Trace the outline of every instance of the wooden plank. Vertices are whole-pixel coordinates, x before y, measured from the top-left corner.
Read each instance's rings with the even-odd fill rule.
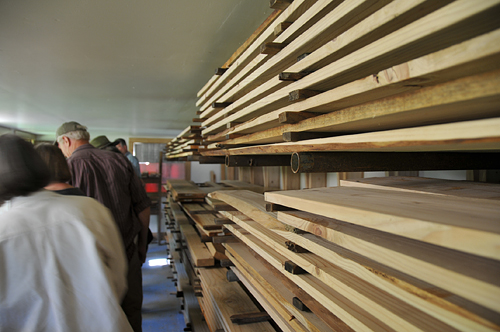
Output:
[[[236,225],[227,225],[231,232],[266,260],[270,264],[321,304],[355,331],[394,331],[390,327],[376,317],[368,313],[350,300],[337,292],[317,278],[310,274],[294,275],[289,273],[284,270],[284,264],[288,259],[271,248],[259,239],[240,226]]]
[[[264,188],[262,186],[248,183],[242,181],[236,180],[225,180],[220,182],[223,183],[228,186],[233,187],[233,189],[244,190],[249,190],[258,193],[262,193],[264,192]]]
[[[235,208],[224,202],[220,200],[215,199],[211,197],[207,196],[205,199],[206,202],[211,206],[212,206],[215,211],[231,211],[235,210]]]
[[[455,331],[455,329],[435,318],[430,316],[414,306],[409,304],[362,280],[358,277],[329,263],[319,256],[311,254],[297,254],[288,250],[282,237],[242,214],[237,212],[223,212],[225,216],[230,217],[234,222],[248,231],[281,254],[286,256],[308,272],[321,280],[368,312],[384,321],[389,326],[396,331],[424,330],[431,331],[437,330],[444,331]],[[374,280],[379,279],[378,275],[372,274]],[[406,313],[412,312],[411,316]],[[400,293],[405,293],[402,289]]]
[[[207,152],[208,155],[232,155],[271,154],[275,153],[288,154],[295,152],[346,151],[385,152],[401,152],[464,151],[478,151],[482,150],[493,152],[500,150],[500,118],[485,119],[410,128],[341,136],[336,137],[275,144]]]
[[[415,307],[429,315],[459,330],[490,331],[498,330],[500,326],[477,315],[466,309],[470,307],[473,311],[482,310],[477,304],[463,299],[431,284],[423,282],[411,276],[407,275],[353,252],[331,243],[311,234],[298,234],[294,232],[276,230],[276,233],[322,257],[335,266],[351,273],[362,280]],[[482,309],[483,316],[490,314],[487,310]]]
[[[244,275],[256,288],[268,294],[267,298],[271,298],[276,307],[288,321],[293,321],[292,317],[297,318],[307,330],[313,332],[334,331],[353,331],[349,327],[316,301],[302,291],[297,285],[292,282],[266,261],[259,256],[247,246],[241,243],[234,243],[232,244],[226,244],[228,254],[240,273]],[[303,312],[297,309],[293,304],[293,298],[300,295],[303,299],[312,308],[312,312]]]
[[[169,179],[167,182],[168,189],[172,192],[175,201],[192,199],[204,199],[206,193],[200,190],[195,184],[190,181],[185,180]]]
[[[276,225],[281,224],[276,218],[276,213],[266,211],[264,196],[261,194],[243,190],[239,190],[237,191],[219,191],[211,193],[210,197],[218,199],[225,202],[233,207],[247,216],[252,218],[267,227],[279,227]],[[222,210],[221,212],[222,215],[226,216]]]
[[[274,322],[278,325],[281,330],[285,332],[294,332],[292,331],[306,332],[307,331],[298,320],[291,316],[288,320],[280,315],[277,309],[277,305],[271,302],[273,299],[269,297],[269,294],[264,290],[260,289],[258,290],[255,286],[255,284],[248,280],[246,276],[241,273],[238,269],[232,268],[234,272],[238,277],[247,290],[248,290],[264,309],[272,318]]]
[[[263,186],[264,184],[264,178],[263,171],[263,167],[251,167],[251,183],[256,185]]]
[[[186,241],[189,252],[192,259],[192,263],[197,267],[210,266],[215,266],[214,258],[204,244],[200,240],[200,236],[196,232],[192,226],[187,224],[180,224],[179,227]]]
[[[370,178],[351,180],[341,180],[339,185],[347,187],[357,187],[379,189],[395,190],[453,196],[487,199],[500,200],[500,185],[496,184],[481,183],[475,182],[438,179],[425,178],[421,177],[399,177]]]
[[[495,259],[500,259],[500,249],[498,245],[500,238],[500,225],[497,220],[500,213],[500,206],[491,200],[474,200],[457,197],[433,196],[424,194],[360,188],[338,187],[334,188],[279,192],[268,192],[265,197],[266,201],[291,207],[300,210],[346,221],[367,227],[461,251]]]
[[[220,317],[226,331],[267,331],[271,332],[275,329],[267,322],[262,322],[245,325],[236,325],[231,322],[230,317],[236,314],[252,313],[259,310],[248,296],[237,283],[231,283],[226,280],[225,269],[200,269],[199,272],[203,287],[207,291],[215,306],[217,313]]]
[[[287,98],[290,91],[301,89],[307,89],[325,91],[367,76],[376,71],[383,70],[390,67],[445,48],[498,28],[498,22],[494,22],[500,5],[495,2],[482,3],[483,6],[474,6],[469,2],[455,2],[426,16],[421,19],[402,28],[393,33],[388,35],[365,47],[354,52],[287,86],[260,99],[258,103],[254,103],[232,115],[203,130],[204,136],[217,130],[227,122],[245,120],[273,109]],[[476,21],[475,28],[471,30],[471,21]],[[214,120],[207,120],[203,125],[210,125]]]
[[[335,219],[327,218],[301,211],[279,212],[278,218],[289,225],[322,237],[326,240],[378,262],[441,288],[449,292],[478,303],[494,302],[500,285],[496,277],[500,270],[498,261],[481,258],[429,244],[355,225]],[[474,314],[463,316],[486,327],[499,324],[498,313],[489,310],[482,306],[465,305],[461,303],[462,307]],[[443,298],[453,303],[457,303],[452,296]],[[482,316],[482,320],[477,318]]]

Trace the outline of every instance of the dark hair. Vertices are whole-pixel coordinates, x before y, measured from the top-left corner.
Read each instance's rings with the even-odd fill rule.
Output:
[[[119,144],[124,145],[122,146],[127,146],[126,141],[124,139],[120,138],[117,139],[113,142],[115,146]]]
[[[50,178],[49,169],[37,153],[36,153],[32,144],[15,135],[10,134],[0,135],[0,202],[5,201],[17,196],[25,196],[41,189],[48,185]]]
[[[61,150],[56,146],[52,144],[42,143],[35,146],[36,151],[48,167],[50,172],[50,182],[56,182],[63,183],[68,182],[71,178],[71,174],[66,160]]]

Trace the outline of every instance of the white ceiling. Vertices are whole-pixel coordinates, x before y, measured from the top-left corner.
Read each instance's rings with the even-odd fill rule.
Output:
[[[18,129],[53,138],[56,128],[64,122],[74,120],[89,127],[92,137],[104,134],[112,139],[118,137],[173,137],[191,123],[196,111],[196,94],[213,75],[215,68],[222,66],[233,53],[272,12],[267,0],[12,0],[0,0],[0,125]]]

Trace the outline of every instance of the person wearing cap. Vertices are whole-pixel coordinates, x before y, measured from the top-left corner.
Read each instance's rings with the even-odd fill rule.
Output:
[[[127,145],[125,140],[121,138],[117,138],[112,144],[123,154],[127,157],[127,158],[132,164],[136,173],[141,178],[141,174],[139,162],[137,158],[128,151]]]
[[[142,331],[142,319],[141,315],[142,299],[142,278],[141,265],[145,262],[146,256],[151,202],[146,193],[140,180],[135,173],[131,164],[122,154],[95,148],[89,143],[90,137],[86,127],[73,121],[62,124],[56,131],[56,139],[62,152],[67,158],[68,165],[72,174],[70,184],[81,189],[86,195],[94,198],[110,209],[121,233],[129,263],[128,283],[129,289],[122,304],[123,309],[135,332]]]
[[[0,331],[74,331],[79,332],[96,331],[131,332],[132,328],[128,322],[120,304],[127,289],[127,262],[121,236],[109,210],[92,198],[80,196],[65,196],[43,189],[50,181],[50,170],[30,143],[15,135],[7,134],[0,136],[0,204],[4,206],[0,218],[0,290]]]
[[[90,144],[96,148],[110,151],[120,153],[120,151],[116,146],[115,148],[114,142],[110,142],[108,138],[104,135],[102,135],[96,137],[90,141]]]

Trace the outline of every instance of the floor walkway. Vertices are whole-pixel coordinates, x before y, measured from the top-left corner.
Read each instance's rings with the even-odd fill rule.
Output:
[[[142,315],[143,315],[143,332],[176,332],[183,331],[185,326],[184,318],[180,310],[180,300],[174,295],[177,291],[171,278],[172,274],[171,268],[167,265],[159,266],[150,266],[162,259],[167,259],[166,245],[158,245],[152,242],[149,247],[146,263],[142,267],[143,277],[143,291],[144,295]]]

